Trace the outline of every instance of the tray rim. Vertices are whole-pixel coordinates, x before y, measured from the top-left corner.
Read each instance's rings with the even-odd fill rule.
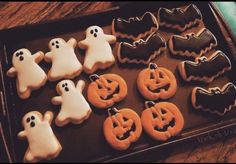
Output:
[[[216,132],[221,129],[230,128],[236,127],[236,120],[232,123],[230,124],[225,123],[228,122],[226,121],[223,122],[218,124],[227,124],[225,125],[218,125],[220,126],[214,128],[209,131],[204,132],[200,132],[193,137],[191,136],[183,137],[179,139],[175,139],[174,141],[170,141],[163,143],[162,144],[149,147],[142,150],[137,150],[127,154],[116,157],[111,158],[106,160],[107,159],[103,160],[100,161],[107,162],[111,162],[133,156],[133,155],[142,153],[143,152],[153,150],[159,148],[160,148],[166,145],[177,144],[181,143],[189,139],[194,139],[197,137],[207,134]],[[30,27],[34,28],[34,27],[47,25],[65,21],[70,21],[79,19],[83,17],[100,14],[103,13],[115,12],[119,12],[121,8],[118,6],[113,7],[108,9],[90,12],[85,13],[78,16],[72,17],[61,18],[53,20],[40,22],[34,23],[33,24],[17,26],[12,28],[0,30],[0,36],[6,36],[7,36],[7,34],[11,33],[20,29],[30,28]],[[221,19],[221,22],[226,30],[229,30],[229,28],[225,22],[221,15],[215,15],[214,19]],[[214,2],[206,2],[206,3],[210,8],[214,8],[213,3]],[[0,38],[0,45],[4,45],[4,40],[3,42],[4,37]],[[1,91],[5,96],[6,89],[5,91],[5,86],[1,86],[3,87],[3,91]],[[214,15],[215,13],[219,14],[217,10],[211,10]],[[15,158],[15,154],[10,154],[13,156],[12,161],[16,161]],[[232,34],[231,36],[230,33],[228,37],[232,38]],[[1,98],[1,101],[4,101],[4,98]],[[1,82],[5,80],[1,78]],[[99,159],[95,159],[95,161],[99,161]],[[225,34],[222,33],[222,34],[225,38]],[[227,121],[230,122],[234,119],[231,119],[231,120]],[[1,111],[2,110],[2,106],[0,106]],[[217,22],[219,26],[219,22],[217,20]],[[8,104],[5,102],[1,102],[6,104]],[[1,69],[2,72],[2,66],[0,69]],[[222,30],[220,26],[219,28]],[[9,148],[4,147],[7,149]],[[210,126],[206,127],[209,128],[209,127]]]

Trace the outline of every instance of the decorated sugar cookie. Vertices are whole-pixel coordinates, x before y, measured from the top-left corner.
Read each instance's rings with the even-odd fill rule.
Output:
[[[191,98],[192,104],[195,109],[208,112],[214,114],[216,114],[220,116],[224,116],[227,112],[231,111],[236,105],[236,86],[232,83],[230,82],[226,84],[221,88],[217,87],[205,89],[200,87],[194,87],[192,91]]]
[[[75,86],[72,80],[64,80],[60,82],[59,82],[56,87],[57,92],[60,96],[53,97],[51,102],[55,105],[61,105],[61,108],[59,113],[55,121],[56,125],[59,126],[63,126],[70,122],[74,124],[79,124],[81,123],[89,117],[91,113],[91,108],[82,94],[82,92],[85,86],[85,82],[82,80],[78,81],[77,85]]]
[[[118,47],[118,53],[117,51],[118,60],[122,63],[132,63],[141,64],[139,63],[147,64],[157,56],[163,52],[166,48],[166,43],[164,39],[164,38],[161,37],[161,35],[155,32],[153,33],[151,33],[145,40],[141,39],[134,42],[132,43],[134,44],[130,44],[126,42],[121,42]]]
[[[101,27],[97,26],[91,26],[87,28],[86,33],[86,38],[78,43],[79,47],[86,50],[86,54],[83,67],[84,67],[84,71],[88,74],[92,74],[93,73],[98,69],[104,69],[111,66],[115,61],[110,44],[112,44],[116,42],[116,37],[112,35],[104,34],[103,30]]]
[[[89,84],[87,93],[89,102],[98,108],[106,108],[110,107],[116,103],[117,102],[119,102],[125,98],[127,94],[127,85],[123,78],[118,75],[114,74],[104,74],[99,76],[95,74],[94,74],[90,76],[90,78],[92,82]]]
[[[53,113],[48,111],[42,117],[42,114],[37,111],[33,111],[28,113],[24,116],[22,120],[22,124],[24,128],[24,130],[18,133],[18,138],[23,139],[27,138],[29,145],[24,157],[24,162],[28,162],[30,163],[37,162],[41,160],[49,160],[54,158],[58,156],[62,149],[62,148],[59,142],[53,132],[50,126],[53,118]]]
[[[158,21],[157,21],[155,16],[150,12],[147,12],[142,15],[143,16],[137,17],[131,17],[127,19],[119,18],[117,18],[113,19],[112,24],[112,34],[117,36],[118,38],[122,38],[131,39],[135,41],[140,39],[144,39],[145,38],[152,33],[157,31],[159,27]]]
[[[104,135],[107,141],[110,145],[113,148],[119,150],[125,150],[129,148],[131,144],[132,143],[137,141],[141,135],[142,131],[142,127],[140,118],[137,113],[132,110],[133,109],[125,108],[118,110],[115,108],[111,108],[107,110],[109,115],[104,122],[103,127]]]
[[[214,79],[228,71],[231,70],[231,63],[229,59],[222,51],[218,50],[217,50],[209,57],[207,58],[204,56],[195,59],[195,62],[189,61],[183,61],[178,64],[178,69],[181,76],[185,81],[202,81],[208,83],[212,82]]]
[[[158,13],[157,17],[161,26],[165,28],[170,28],[174,30],[177,30],[182,32],[186,30],[187,29],[199,24],[202,20],[202,15],[200,11],[195,4],[191,4],[189,5],[183,9],[179,8],[177,8],[169,9],[160,7]]]
[[[180,35],[172,35],[168,43],[169,49],[172,55],[182,56],[193,57],[195,58],[204,55],[215,47],[217,46],[217,40],[213,34],[212,35],[211,31],[205,28],[202,28],[199,32],[195,33],[189,33],[184,36]]]
[[[72,79],[76,77],[77,76],[79,76],[83,69],[81,64],[77,58],[75,53],[74,50],[77,44],[77,41],[73,38],[69,39],[67,42],[61,38],[55,38],[50,41],[48,46],[50,50],[50,52],[46,53],[44,58],[46,62],[52,62],[52,66],[49,72],[48,73],[48,78],[50,81],[54,81],[59,80],[65,78]]]
[[[147,99],[149,100],[166,99],[167,99],[173,96],[176,92],[177,88],[177,84],[176,79],[173,73],[167,69],[162,67],[158,67],[155,63],[150,63],[148,68],[145,69],[140,72],[137,79],[137,86],[140,93],[143,96]]]
[[[167,102],[163,102],[157,103],[150,101],[146,101],[145,106],[146,104],[146,108],[143,112],[141,116],[141,119],[143,127],[146,133],[154,139],[156,140],[165,141],[173,136],[175,136],[181,132],[183,128],[184,124],[184,120],[182,115],[180,111],[177,106],[172,103]]]
[[[12,77],[17,76],[16,84],[17,86],[17,90],[18,96],[22,99],[26,99],[30,97],[32,89],[33,90],[34,90],[38,89],[43,86],[46,82],[47,81],[47,77],[45,73],[38,64],[42,60],[44,56],[43,52],[40,51],[32,55],[30,51],[27,49],[23,48],[18,50],[13,54],[12,59],[12,65],[13,65],[7,72],[7,76]]]

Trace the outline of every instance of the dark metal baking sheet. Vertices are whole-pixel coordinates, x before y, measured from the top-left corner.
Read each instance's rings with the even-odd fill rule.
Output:
[[[202,13],[204,23],[185,32],[196,31],[205,26],[215,35],[218,41],[218,45],[215,50],[219,49],[226,53],[232,62],[232,70],[221,76],[208,85],[200,83],[186,83],[182,81],[177,71],[176,66],[181,60],[170,55],[168,50],[163,54],[157,57],[154,62],[161,66],[165,67],[172,71],[177,79],[178,89],[174,97],[166,100],[177,105],[183,114],[185,121],[185,125],[181,134],[165,142],[154,141],[143,131],[142,135],[139,140],[135,143],[127,150],[122,152],[114,150],[108,145],[103,135],[102,126],[104,121],[107,116],[106,110],[97,109],[92,107],[93,111],[92,115],[87,121],[80,125],[74,125],[70,124],[64,127],[58,128],[53,122],[52,127],[63,148],[62,152],[57,158],[52,160],[52,162],[101,161],[107,161],[120,160],[130,156],[150,150],[157,149],[161,150],[167,146],[193,139],[198,136],[224,128],[228,128],[236,124],[236,111],[234,110],[222,117],[211,115],[207,113],[198,112],[193,109],[190,103],[190,96],[191,91],[194,86],[201,86],[207,88],[217,86],[222,87],[225,83],[230,81],[235,83],[235,62],[232,54],[225,40],[226,36],[222,33],[208,2],[195,3]],[[52,38],[61,37],[66,40],[73,36],[77,41],[83,40],[85,36],[84,32],[89,25],[97,25],[102,27],[106,33],[111,33],[111,23],[113,18],[118,17],[127,18],[133,16],[139,16],[148,11],[152,11],[156,16],[159,7],[165,7],[169,8],[186,6],[189,3],[179,2],[169,3],[159,2],[151,2],[149,3],[136,3],[130,11],[131,4],[124,5],[122,8],[117,7],[106,11],[81,16],[77,18],[58,20],[51,22],[44,23],[19,27],[13,29],[0,31],[0,41],[1,47],[0,54],[2,67],[1,71],[2,81],[1,80],[2,102],[2,109],[6,110],[6,116],[1,115],[1,122],[3,123],[5,133],[10,136],[7,142],[12,155],[13,161],[22,161],[25,152],[27,148],[27,140],[24,141],[17,139],[17,133],[22,130],[21,119],[28,111],[37,110],[43,113],[47,110],[53,111],[56,117],[60,107],[53,106],[50,102],[52,97],[56,95],[55,86],[58,82],[49,82],[42,88],[33,92],[30,98],[26,100],[20,100],[16,94],[15,79],[6,77],[6,71],[11,67],[11,56],[14,51],[23,47],[27,48],[33,53],[40,50],[44,52],[48,52],[48,43]],[[128,95],[125,100],[115,105],[118,109],[126,107],[132,108],[140,115],[144,108],[144,100],[137,90],[136,85],[136,79],[140,70],[146,68],[146,65],[138,64],[121,64],[117,61],[113,66],[105,70],[96,71],[97,74],[114,73],[121,75],[126,80],[128,87]],[[87,98],[86,92],[89,81],[88,75],[83,73],[78,77],[74,79],[75,82],[81,78],[87,82],[83,94]],[[79,60],[83,63],[84,59],[84,51],[77,49],[76,53]],[[167,40],[173,34],[159,29],[159,33]],[[51,65],[41,61],[40,65],[47,73]],[[113,51],[116,56],[117,44],[113,46]]]

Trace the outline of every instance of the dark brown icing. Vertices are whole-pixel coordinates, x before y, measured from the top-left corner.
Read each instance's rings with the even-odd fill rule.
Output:
[[[195,5],[191,4],[184,9],[179,8],[175,8],[171,10],[170,10],[166,8],[160,8],[159,11],[159,21],[165,23],[173,25],[178,25],[183,28],[186,26],[184,25],[191,23],[189,22],[193,22],[197,19],[201,20],[202,18],[201,14],[199,10]]]
[[[134,42],[132,46],[131,44],[124,42],[122,42],[120,46],[120,59],[127,58],[130,60],[134,60],[135,59],[139,61],[140,60],[144,61],[148,61],[151,56],[152,55],[161,48],[163,48],[166,46],[165,41],[158,33],[152,33],[147,39],[146,41],[141,40],[137,42]]]
[[[217,53],[209,60],[205,57],[203,57],[199,58],[197,62],[187,62],[189,61],[184,62],[184,69],[186,73],[187,78],[191,76],[198,77],[206,77],[210,78],[217,74],[218,72],[222,71],[226,68],[231,67],[231,63],[227,56],[222,52],[220,51]]]
[[[195,33],[187,34],[186,37],[183,37],[178,35],[174,35],[172,39],[173,45],[173,50],[176,51],[183,51],[195,52],[196,54],[200,54],[201,50],[206,50],[204,49],[210,48],[211,44],[216,45],[217,43],[217,41],[213,34],[207,29],[205,28],[202,32],[196,35]]]
[[[149,12],[147,12],[141,17],[134,17],[130,18],[127,20],[120,18],[115,18],[114,21],[114,26],[115,32],[118,32],[124,34],[131,35],[135,37],[137,37],[139,34],[144,33],[151,30],[153,28],[157,28],[158,25],[157,24],[156,18]]]
[[[197,89],[195,94],[196,98],[196,106],[201,106],[202,108],[217,112],[217,113],[224,114],[225,110],[230,108],[230,105],[234,105],[236,98],[236,88],[234,84],[232,83],[228,83],[223,87],[224,89],[222,92],[219,88],[215,89],[208,89],[211,91],[206,91],[205,89],[199,88]]]

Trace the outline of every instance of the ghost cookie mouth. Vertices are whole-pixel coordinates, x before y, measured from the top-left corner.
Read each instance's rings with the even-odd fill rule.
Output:
[[[27,117],[26,121],[29,125],[30,124],[31,129],[32,128],[35,127],[35,121],[34,123],[35,117],[36,116],[30,116],[32,117]]]
[[[23,51],[20,51],[16,53],[16,57],[19,58],[20,61],[23,61],[24,59],[23,53],[24,55]]]
[[[69,84],[66,83],[62,84],[62,86],[67,93],[69,90],[68,85]]]
[[[90,30],[90,34],[94,36],[96,38],[98,34],[98,29],[96,27],[93,31],[93,29]]]

